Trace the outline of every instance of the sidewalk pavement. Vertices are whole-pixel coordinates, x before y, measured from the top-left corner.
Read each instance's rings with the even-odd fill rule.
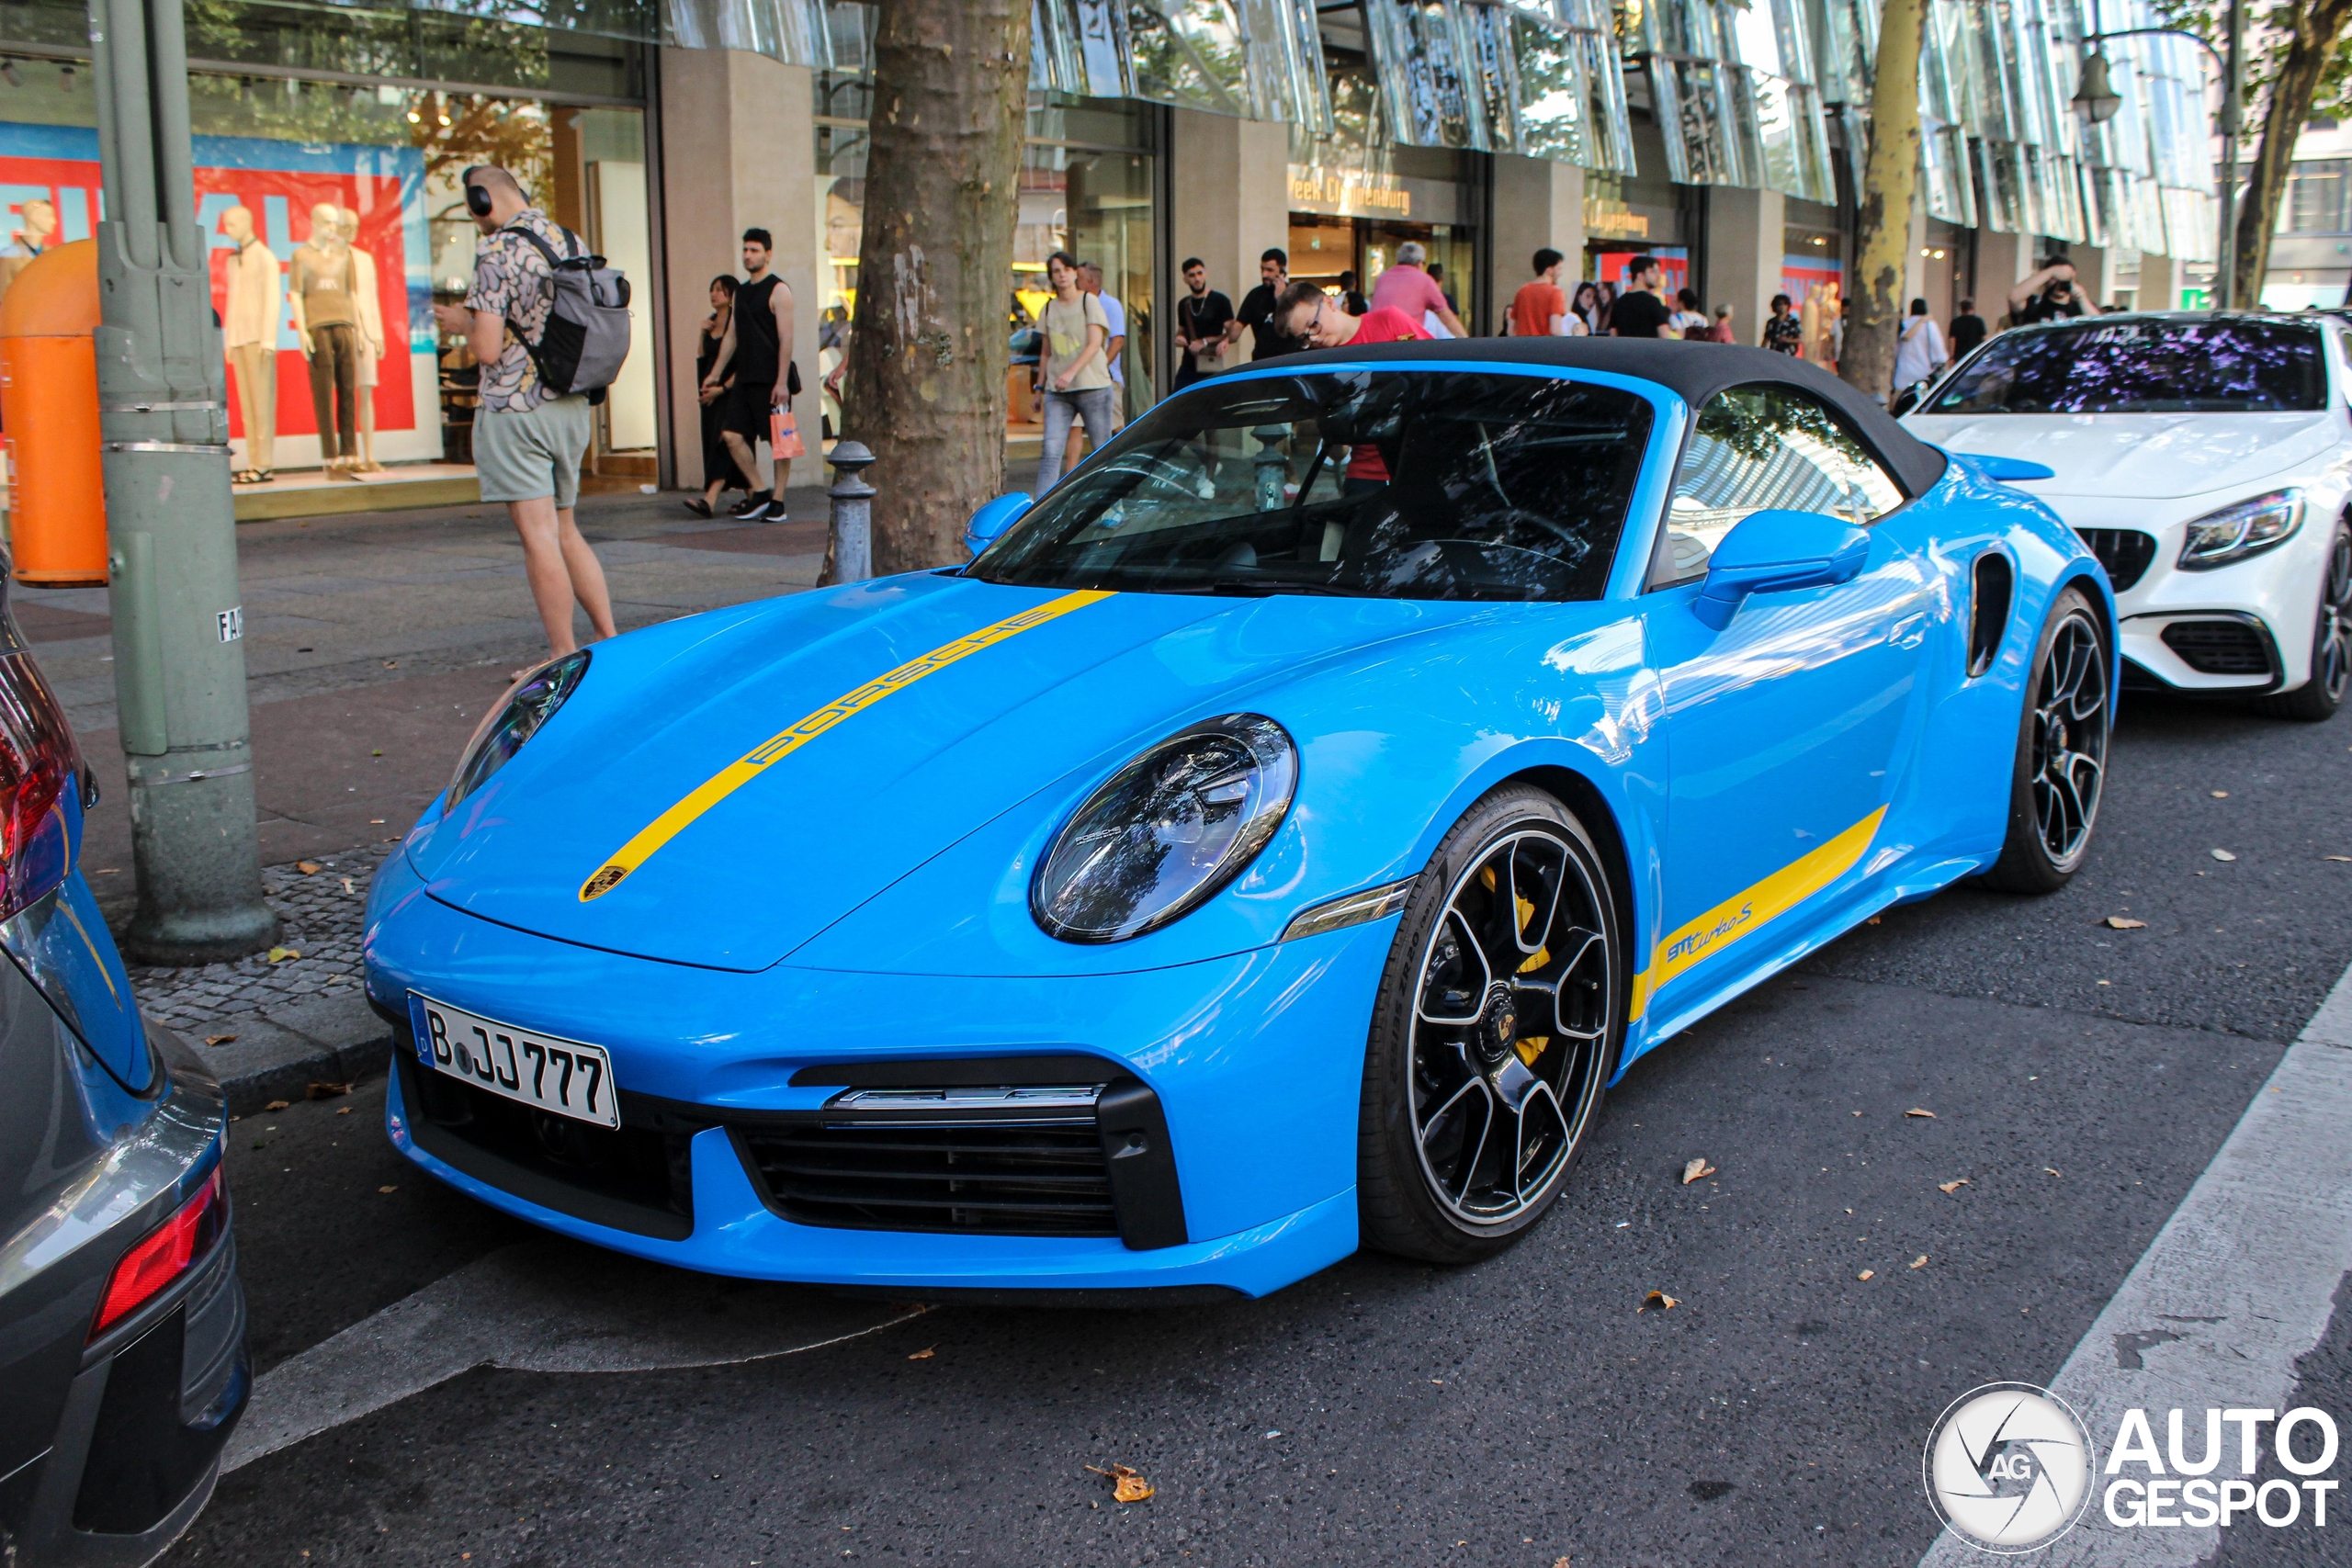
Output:
[[[501,506],[475,505],[243,525],[238,531],[255,783],[266,895],[286,921],[279,953],[188,969],[134,968],[132,980],[148,1016],[186,1032],[215,1064],[239,1112],[380,1065],[390,1033],[360,995],[359,919],[373,867],[447,781],[460,748],[516,670],[544,658],[545,642],[525,581],[519,545]],[[820,488],[787,491],[791,522],[752,525],[690,517],[678,493],[582,497],[579,523],[604,562],[621,630],[813,586],[823,555],[827,502]],[[9,607],[68,713],[104,795],[90,817],[81,863],[110,921],[119,927],[135,904],[124,763],[117,735],[107,590],[42,591],[11,585]]]

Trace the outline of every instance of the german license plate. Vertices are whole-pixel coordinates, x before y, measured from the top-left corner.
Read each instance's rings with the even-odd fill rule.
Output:
[[[609,1056],[603,1047],[540,1033],[492,1021],[411,991],[421,1064],[532,1108],[611,1128],[620,1125]]]

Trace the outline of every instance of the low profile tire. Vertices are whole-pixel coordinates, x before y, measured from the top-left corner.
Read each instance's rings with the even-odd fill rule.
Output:
[[[1529,786],[1507,785],[1485,796],[1449,831],[1408,900],[1379,987],[1365,1063],[1359,1138],[1360,1224],[1365,1244],[1409,1258],[1442,1264],[1470,1263],[1498,1252],[1551,1208],[1582,1149],[1623,1040],[1625,968],[1608,874],[1587,830],[1557,798]]]
[[[2070,587],[2056,597],[2036,646],[2013,767],[2007,831],[2001,855],[1983,879],[1992,888],[2020,894],[2046,895],[2064,886],[2087,856],[2100,801],[2111,720],[2112,651],[2105,627],[2085,593]]]
[[[2305,722],[2323,722],[2335,714],[2352,677],[2352,527],[2339,520],[2330,545],[2321,601],[2315,619],[2310,677],[2304,684],[2288,693],[2254,700],[2253,710],[2265,716]]]

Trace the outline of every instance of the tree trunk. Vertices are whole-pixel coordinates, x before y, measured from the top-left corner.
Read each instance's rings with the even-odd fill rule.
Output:
[[[1868,155],[1860,203],[1857,272],[1848,297],[1854,308],[1839,358],[1839,375],[1851,386],[1883,401],[1890,398],[1910,242],[1910,220],[1921,153],[1917,79],[1928,14],[1928,0],[1884,0],[1873,85]]]
[[[2233,299],[2224,302],[2239,309],[2257,305],[2280,206],[2284,198],[2295,143],[2311,112],[2318,85],[2347,22],[2352,20],[2352,0],[2312,0],[2303,6],[2283,7],[2274,16],[2291,17],[2292,33],[2271,92],[2249,184],[2235,216]]]
[[[961,561],[963,529],[972,511],[1002,491],[1009,341],[1006,310],[1030,71],[1031,0],[879,0],[856,301],[844,383],[844,432],[874,451],[873,555],[877,575]]]

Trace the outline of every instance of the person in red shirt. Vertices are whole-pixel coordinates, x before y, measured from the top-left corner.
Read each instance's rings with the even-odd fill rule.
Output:
[[[1512,335],[1525,337],[1571,335],[1568,298],[1559,286],[1559,271],[1565,259],[1559,251],[1546,247],[1533,254],[1534,278],[1517,291],[1509,315]]]
[[[1370,299],[1372,309],[1395,308],[1418,323],[1434,321],[1442,324],[1446,333],[1457,338],[1467,337],[1468,332],[1446,300],[1441,286],[1425,271],[1426,249],[1415,241],[1399,245],[1395,262],[1377,277]]]
[[[1303,280],[1292,284],[1280,301],[1276,320],[1283,330],[1305,339],[1310,348],[1318,349],[1430,339],[1433,336],[1402,310],[1393,308],[1374,308],[1362,316],[1351,316],[1316,284]],[[1352,448],[1344,476],[1343,491],[1353,494],[1386,485],[1390,473],[1376,446],[1366,442]]]

